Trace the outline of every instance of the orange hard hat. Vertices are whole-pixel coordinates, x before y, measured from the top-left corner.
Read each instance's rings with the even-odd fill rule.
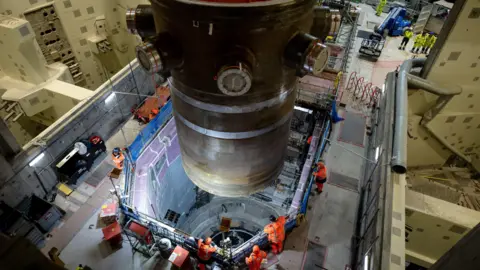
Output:
[[[205,243],[205,244],[210,245],[212,242],[212,240],[210,237],[206,238]]]
[[[260,249],[258,245],[254,245],[253,249],[253,253],[259,253],[260,251]]]

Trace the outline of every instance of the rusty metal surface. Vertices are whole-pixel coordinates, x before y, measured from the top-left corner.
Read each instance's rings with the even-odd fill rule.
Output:
[[[182,48],[182,65],[170,71],[172,75],[171,84],[181,94],[177,95],[172,91],[174,111],[184,167],[190,179],[201,188],[213,194],[232,197],[248,195],[259,191],[276,179],[282,169],[288,136],[290,120],[295,98],[296,82],[295,70],[285,66],[282,57],[286,45],[292,36],[299,31],[309,32],[313,19],[313,1],[309,0],[263,2],[259,4],[247,4],[233,7],[228,5],[188,1],[152,0],[157,32],[169,32]],[[221,68],[238,62],[243,62],[249,68],[252,79],[252,85],[249,91],[242,95],[236,96],[224,95],[217,85],[217,76]],[[216,110],[206,110],[217,106],[220,111],[227,105],[237,109],[230,113],[220,113]],[[189,102],[189,98],[201,102],[203,109]],[[270,106],[261,106],[265,101],[279,99]],[[239,107],[245,109],[244,113],[238,111]]]

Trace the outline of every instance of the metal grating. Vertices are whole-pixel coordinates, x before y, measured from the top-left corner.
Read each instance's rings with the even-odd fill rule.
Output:
[[[170,221],[174,223],[175,224],[177,224],[180,216],[180,214],[170,209],[168,209],[166,215],[165,214],[165,219]]]
[[[330,174],[328,178],[327,179],[328,184],[332,184],[342,188],[356,192],[358,192],[358,188],[359,180],[336,172],[330,172]]]
[[[105,162],[102,162],[89,177],[84,182],[88,184],[95,187],[99,185],[101,182],[113,168],[113,166],[112,165]]]
[[[308,243],[305,261],[304,268],[302,269],[325,269],[324,266],[327,249],[325,246],[309,241]]]
[[[364,115],[352,112],[346,112],[344,115],[345,120],[342,122],[342,126],[340,134],[337,140],[344,142],[363,147],[365,138],[366,121],[366,117]]]

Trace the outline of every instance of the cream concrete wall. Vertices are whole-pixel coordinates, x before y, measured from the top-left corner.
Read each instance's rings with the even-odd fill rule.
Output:
[[[67,33],[68,39],[80,64],[82,70],[86,76],[87,84],[87,88],[94,90],[124,66],[128,64],[135,56],[134,49],[137,43],[137,39],[126,31],[125,14],[127,8],[136,6],[140,3],[148,4],[148,1],[142,0],[56,0],[23,0],[7,1],[0,1],[0,13],[23,18],[23,12],[36,6],[50,2],[54,3],[59,17]],[[106,26],[108,38],[114,48],[113,52],[108,53],[102,57],[102,62],[98,57],[91,53],[84,39],[97,34],[97,29],[94,25],[97,17],[104,14],[106,21]]]
[[[405,248],[405,217],[404,212],[405,206],[406,174],[392,174],[393,189],[392,208],[392,225],[390,239],[390,259],[388,263],[388,270],[401,270],[405,269],[405,255],[406,257]],[[401,262],[399,264],[393,262]]]
[[[443,84],[455,84],[461,86],[463,93],[454,97],[441,112],[441,113],[428,124],[436,134],[446,139],[448,143],[474,161],[474,165],[478,163],[480,151],[480,44],[480,1],[474,0],[466,0],[452,28],[448,30],[448,35],[436,59],[426,77],[427,80]],[[421,149],[418,143],[409,143],[409,159],[412,155],[413,160],[408,161],[409,165],[441,165],[449,156],[442,153],[443,147],[437,144],[432,144]],[[424,94],[413,94],[409,99],[412,114],[422,115],[430,99],[422,96]],[[420,155],[415,159],[412,152],[418,153]],[[462,1],[457,1],[456,5],[461,6]],[[419,130],[424,128],[418,126]]]
[[[431,136],[431,135],[426,129],[419,125],[419,124],[423,116],[415,115],[409,115],[408,121],[409,125],[408,131],[407,150],[407,164],[408,168],[429,166],[433,165],[438,166],[444,165],[445,161],[452,153],[437,140]]]
[[[406,248],[407,260],[414,262],[424,267],[428,267],[438,259],[472,228],[480,222],[480,212],[476,211],[407,189],[405,198],[406,204],[405,210],[406,220],[405,224],[406,234]]]

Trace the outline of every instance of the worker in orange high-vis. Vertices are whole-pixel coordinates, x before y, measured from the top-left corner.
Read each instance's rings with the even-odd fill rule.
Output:
[[[283,242],[285,238],[285,228],[286,218],[285,216],[281,216],[277,218],[276,217],[272,215],[270,218],[271,223],[265,226],[264,231],[268,236],[268,240],[271,245],[272,252],[275,254],[280,254],[283,250]]]
[[[245,261],[249,269],[250,270],[260,270],[263,260],[266,259],[267,255],[266,252],[265,252],[261,250],[260,249],[258,245],[253,246],[253,250],[249,257],[246,257]]]
[[[157,114],[158,116],[159,110],[155,108],[154,109],[153,108],[149,114],[149,122],[153,120],[156,116]]]
[[[121,148],[115,147],[112,152],[112,159],[118,169],[123,169],[124,160],[125,158],[123,154],[120,149]]]
[[[317,186],[317,191],[318,193],[322,193],[324,184],[327,180],[327,170],[325,164],[321,161],[317,163],[317,167],[316,171],[313,172],[313,176],[315,177],[315,182]]]
[[[216,249],[212,244],[212,239],[209,237],[204,241],[200,238],[197,243],[198,244],[198,248],[197,255],[200,261],[197,267],[201,270],[205,270],[206,268],[206,264],[210,264],[212,255],[216,250]]]

